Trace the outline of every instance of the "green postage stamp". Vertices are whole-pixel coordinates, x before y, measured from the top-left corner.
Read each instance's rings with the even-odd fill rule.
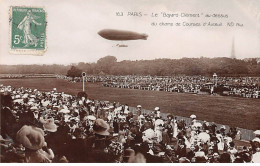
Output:
[[[46,43],[46,31],[47,25],[46,18],[47,16],[45,11],[44,8],[33,7],[17,6],[12,6],[14,7],[10,7],[10,17],[9,21],[10,23],[10,52],[16,54],[22,54],[41,55],[45,52],[47,48]]]

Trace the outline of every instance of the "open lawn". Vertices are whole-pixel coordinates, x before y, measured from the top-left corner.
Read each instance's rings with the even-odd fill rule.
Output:
[[[104,87],[99,83],[87,83],[86,91],[91,99],[106,100],[113,102],[114,101],[120,102],[122,104],[127,104],[134,107],[140,103],[144,109],[152,110],[157,106],[161,107],[161,112],[170,113],[181,116],[188,117],[192,114],[196,114],[198,119],[227,125],[235,127],[239,127],[253,130],[260,129],[260,99],[252,99],[233,97],[202,95],[189,94],[158,91],[147,91],[130,89],[110,88]],[[35,88],[41,91],[48,91],[56,87],[59,92],[63,92],[75,95],[82,90],[82,83],[71,83],[66,81],[53,78],[36,78],[34,79],[0,79],[0,83],[6,85],[10,85],[14,87],[22,87]]]

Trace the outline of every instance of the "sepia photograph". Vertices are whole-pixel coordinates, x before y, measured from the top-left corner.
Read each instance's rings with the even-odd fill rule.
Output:
[[[101,0],[0,0],[0,145],[0,163],[187,163],[191,164],[202,163],[260,163],[260,0],[254,0]]]

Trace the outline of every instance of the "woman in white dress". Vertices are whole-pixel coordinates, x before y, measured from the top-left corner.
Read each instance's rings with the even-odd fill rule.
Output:
[[[42,24],[37,22],[34,20],[40,17],[32,15],[32,11],[28,9],[27,14],[21,22],[19,23],[18,28],[19,29],[23,31],[24,36],[23,36],[24,38],[23,43],[26,45],[23,47],[28,47],[30,45],[34,45],[36,48],[38,40],[32,33],[31,30],[31,23],[35,23],[34,24],[39,26]]]

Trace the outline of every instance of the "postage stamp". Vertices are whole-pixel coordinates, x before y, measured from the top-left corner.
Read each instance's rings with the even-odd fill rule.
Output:
[[[13,6],[11,7],[10,8],[10,14],[9,12],[10,20],[9,18],[10,26],[10,53],[19,54],[20,54],[43,55],[47,48],[46,35],[46,31],[47,25],[46,16],[47,16],[45,11],[44,8],[34,7],[17,6]]]

